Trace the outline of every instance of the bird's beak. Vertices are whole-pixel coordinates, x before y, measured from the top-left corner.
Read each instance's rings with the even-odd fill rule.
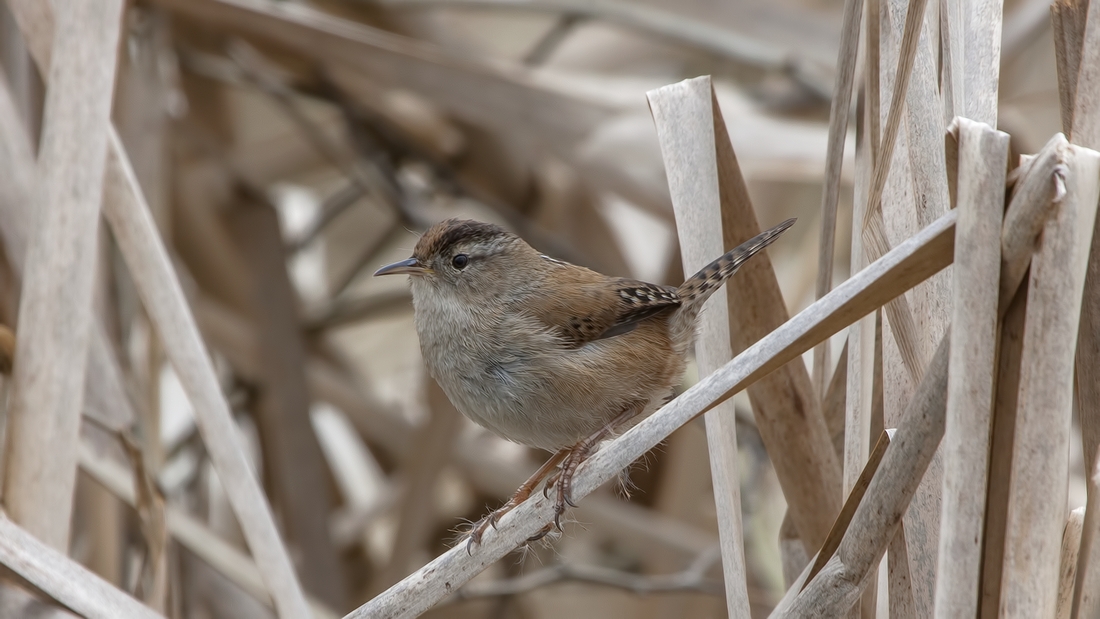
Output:
[[[431,269],[422,265],[416,258],[408,258],[408,259],[393,263],[385,266],[377,270],[374,274],[376,276],[398,274],[418,275],[423,274],[430,273]]]

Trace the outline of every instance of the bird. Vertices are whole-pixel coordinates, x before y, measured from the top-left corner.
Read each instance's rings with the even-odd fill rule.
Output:
[[[680,383],[695,336],[698,315],[705,301],[756,253],[764,249],[796,222],[790,218],[721,256],[675,287],[607,275],[542,254],[515,234],[495,224],[449,218],[430,227],[417,242],[410,258],[381,267],[374,276],[409,274],[415,325],[426,368],[461,414],[506,440],[552,452],[553,456],[528,479],[504,505],[470,527],[467,550],[480,543],[488,527],[528,498],[545,479],[544,495],[556,491],[554,526],[561,530],[560,518],[571,501],[571,482],[579,466],[606,439],[649,414],[669,400]],[[532,540],[548,533],[549,525]]]

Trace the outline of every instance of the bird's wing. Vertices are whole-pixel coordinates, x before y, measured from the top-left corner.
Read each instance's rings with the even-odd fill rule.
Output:
[[[528,311],[571,346],[578,348],[592,341],[617,336],[633,330],[639,322],[666,310],[679,306],[681,302],[675,288],[653,284],[631,279],[608,277],[574,265],[563,264],[562,268],[554,269],[547,281],[527,304]]]

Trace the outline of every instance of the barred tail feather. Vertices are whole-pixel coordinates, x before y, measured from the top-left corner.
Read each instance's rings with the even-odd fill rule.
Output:
[[[744,262],[769,245],[794,224],[796,219],[791,218],[765,231],[743,243],[739,246],[715,260],[684,282],[677,291],[684,306],[700,307],[705,300],[734,274]]]

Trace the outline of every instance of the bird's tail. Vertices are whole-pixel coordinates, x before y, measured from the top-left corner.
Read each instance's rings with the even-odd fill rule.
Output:
[[[691,306],[700,307],[705,300],[734,274],[744,262],[769,245],[794,224],[796,219],[791,218],[759,234],[718,258],[688,279],[677,290],[683,306],[687,307]]]

